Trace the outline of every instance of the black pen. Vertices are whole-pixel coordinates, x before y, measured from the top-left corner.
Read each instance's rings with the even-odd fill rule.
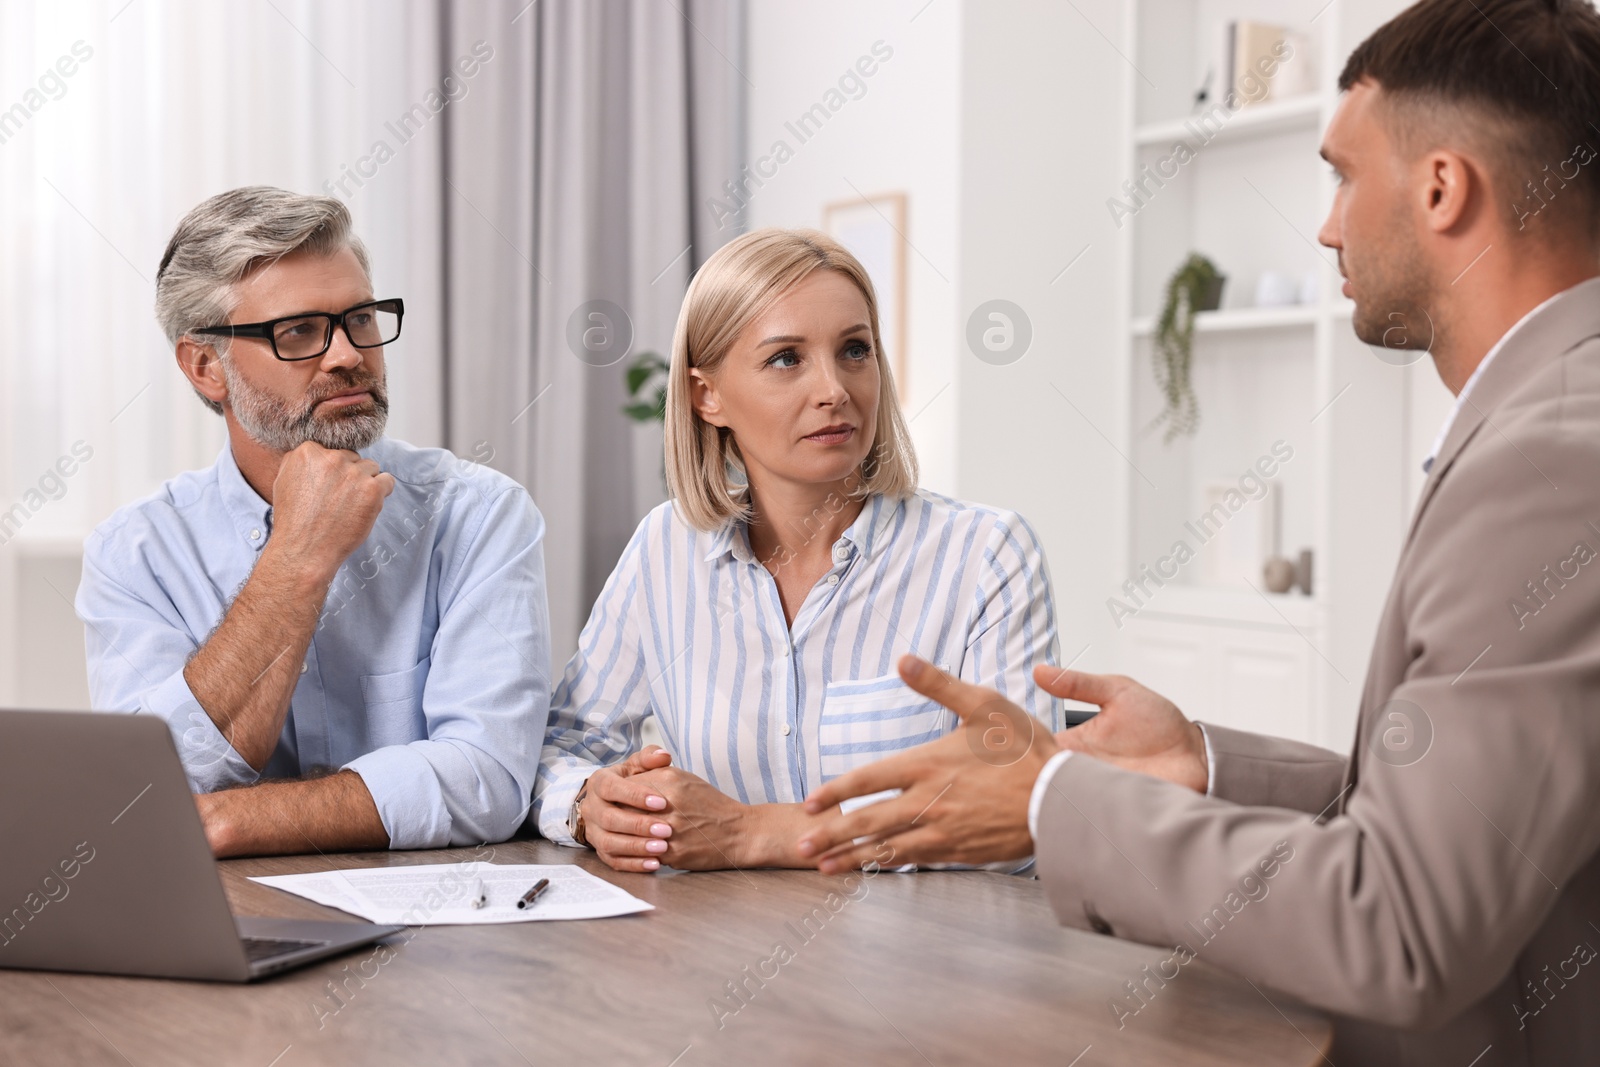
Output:
[[[520,910],[525,909],[533,904],[548,887],[551,881],[547,878],[541,878],[519,899],[516,906]]]

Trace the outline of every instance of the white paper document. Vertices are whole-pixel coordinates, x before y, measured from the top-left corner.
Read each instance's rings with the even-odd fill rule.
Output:
[[[255,877],[251,879],[380,924],[419,925],[484,924],[603,918],[651,910],[654,906],[574,865],[498,865],[475,860],[462,863],[350,869],[301,874]],[[517,901],[542,877],[551,882],[532,905],[518,910]],[[480,880],[487,900],[483,907],[472,906]]]

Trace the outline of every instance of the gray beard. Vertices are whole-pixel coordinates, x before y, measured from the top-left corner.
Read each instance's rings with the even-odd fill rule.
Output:
[[[313,441],[327,449],[357,451],[371,445],[384,434],[388,410],[386,387],[382,380],[372,383],[373,411],[339,413],[326,417],[317,417],[314,402],[297,411],[280,398],[256,388],[234,370],[231,359],[225,357],[221,362],[228,393],[229,405],[239,423],[254,440],[273,451],[287,453],[307,441]]]

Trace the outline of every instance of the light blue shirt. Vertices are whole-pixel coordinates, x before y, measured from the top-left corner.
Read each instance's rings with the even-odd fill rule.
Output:
[[[347,768],[361,775],[396,850],[500,841],[514,833],[526,814],[550,699],[549,639],[542,545],[544,521],[523,487],[496,471],[439,451],[384,438],[361,452],[397,480],[368,538],[343,564],[329,590],[297,682],[279,744],[259,774],[231,747],[193,696],[183,668],[219,625],[272,535],[272,508],[247,484],[226,446],[214,466],[175,477],[150,497],[120,509],[87,538],[76,608],[86,628],[90,689],[95,709],[158,715],[168,723],[194,792]]]
[[[814,586],[789,625],[772,575],[753,554],[742,524],[709,533],[688,527],[668,501],[644,518],[600,595],[555,695],[532,816],[543,836],[573,845],[567,822],[575,794],[590,773],[639,749],[641,723],[654,714],[675,763],[743,803],[798,802],[835,776],[950,732],[958,723],[954,714],[904,685],[895,669],[900,655],[913,652],[972,682],[992,687],[1059,731],[1059,702],[1034,685],[1033,666],[1060,661],[1049,579],[1040,542],[1021,516],[920,491],[902,501],[874,495],[832,548],[833,566]]]

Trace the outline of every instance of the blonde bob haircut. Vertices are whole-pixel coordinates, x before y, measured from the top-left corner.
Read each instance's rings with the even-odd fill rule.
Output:
[[[851,497],[862,498],[877,494],[903,499],[917,489],[918,465],[881,339],[877,301],[871,280],[857,259],[834,239],[816,230],[764,228],[737,237],[713,254],[696,274],[688,288],[676,327],[670,361],[664,428],[666,476],[679,513],[689,525],[709,533],[751,518],[750,494],[743,459],[730,431],[704,421],[692,402],[691,367],[713,378],[741,332],[780,298],[816,270],[835,270],[855,284],[866,302],[880,385],[872,448],[862,464]]]

